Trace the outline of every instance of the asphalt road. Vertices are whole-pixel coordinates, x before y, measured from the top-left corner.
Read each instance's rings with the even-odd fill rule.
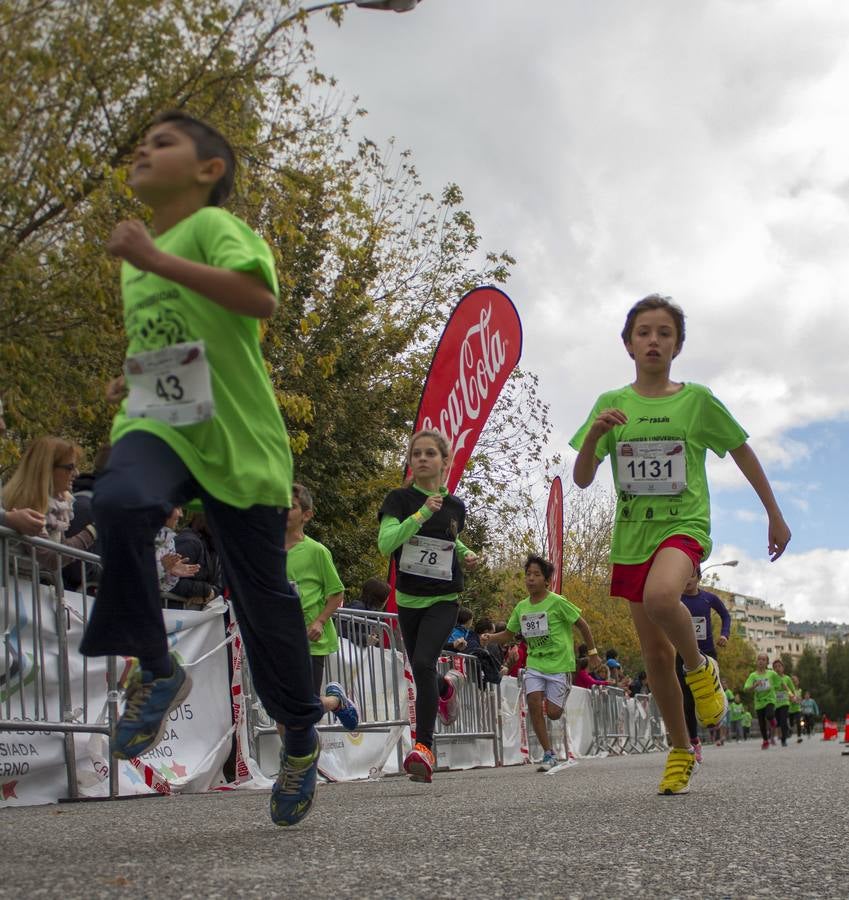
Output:
[[[321,786],[315,809],[297,829],[276,828],[267,818],[267,791],[0,809],[0,897],[131,898],[333,897],[338,898],[420,898],[821,897],[849,897],[849,756],[841,756],[842,745],[815,740],[762,752],[758,742],[709,749],[688,796],[662,797],[655,793],[665,759],[663,754],[587,760],[552,777],[526,766],[442,774],[428,787],[395,777],[373,782]]]

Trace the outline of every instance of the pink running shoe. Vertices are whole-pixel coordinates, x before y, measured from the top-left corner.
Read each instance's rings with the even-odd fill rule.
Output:
[[[457,718],[459,714],[459,701],[458,692],[460,685],[464,679],[463,675],[456,670],[452,669],[443,677],[448,686],[448,690],[445,696],[439,698],[437,713],[441,722],[449,727]]]
[[[696,738],[692,743],[693,750],[695,755],[695,759],[696,763],[701,764],[703,760],[702,753],[702,745],[700,739]]]

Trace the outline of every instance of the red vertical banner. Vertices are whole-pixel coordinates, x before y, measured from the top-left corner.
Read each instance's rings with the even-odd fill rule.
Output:
[[[463,296],[451,314],[436,349],[423,390],[413,432],[423,429],[438,429],[448,439],[453,451],[452,464],[446,478],[446,486],[451,493],[455,490],[480,435],[504,385],[520,359],[522,346],[522,329],[518,313],[509,297],[496,287],[480,287]],[[386,608],[392,612],[397,609],[394,592],[395,578],[394,565],[390,565],[390,583],[393,588]]]
[[[547,557],[554,567],[550,588],[553,593],[560,594],[562,586],[563,542],[563,494],[562,481],[557,475],[552,482],[549,494],[546,517]]]

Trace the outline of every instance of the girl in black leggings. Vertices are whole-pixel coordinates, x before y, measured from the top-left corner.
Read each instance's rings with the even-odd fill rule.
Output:
[[[382,553],[393,556],[397,575],[396,590],[399,624],[416,688],[416,743],[404,761],[404,769],[413,781],[431,782],[434,765],[433,735],[437,713],[447,725],[453,721],[458,712],[457,693],[461,676],[453,670],[443,678],[437,676],[436,664],[445,643],[456,622],[458,609],[457,597],[463,588],[463,568],[472,569],[478,558],[457,538],[465,523],[465,505],[445,488],[444,481],[450,463],[450,446],[442,433],[432,430],[421,430],[411,440],[407,456],[411,479],[407,486],[391,491],[386,497],[379,512],[380,526],[378,544]]]

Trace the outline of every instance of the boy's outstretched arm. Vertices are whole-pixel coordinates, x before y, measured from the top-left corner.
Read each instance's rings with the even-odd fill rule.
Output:
[[[755,453],[748,444],[744,443],[730,453],[737,466],[752,486],[761,501],[768,516],[768,551],[771,561],[778,559],[784,551],[791,538],[791,532],[784,519],[768,480]]]
[[[273,315],[277,304],[275,296],[264,281],[248,273],[224,269],[184,259],[158,249],[144,224],[137,220],[126,220],[116,226],[107,244],[107,250],[111,255],[124,259],[141,271],[150,272],[182,285],[230,311],[240,315],[263,319]]]
[[[595,645],[590,627],[583,617],[580,617],[576,620],[575,625],[580,632],[588,648],[591,648],[595,652],[589,653],[590,658],[594,657],[599,658],[597,651],[595,649]]]

